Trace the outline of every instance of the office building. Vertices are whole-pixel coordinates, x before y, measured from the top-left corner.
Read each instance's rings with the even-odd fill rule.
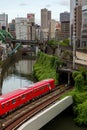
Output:
[[[41,9],[41,28],[44,29],[48,29],[49,28],[49,24],[51,20],[51,11],[50,11],[45,8],[46,9]]]
[[[48,39],[49,35],[50,28],[51,16],[51,11],[47,10],[49,9],[43,8],[45,9],[41,9],[41,39],[46,40]]]
[[[62,40],[69,38],[70,34],[70,13],[68,12],[63,12],[65,13],[60,13],[60,16],[61,28]]]

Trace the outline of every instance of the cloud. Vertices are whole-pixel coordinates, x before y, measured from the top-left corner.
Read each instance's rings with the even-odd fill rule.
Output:
[[[62,0],[58,1],[52,1],[53,4],[63,6],[69,6],[70,5],[70,1],[68,0]]]
[[[46,7],[47,8],[51,7],[51,5],[49,4],[47,4]]]
[[[18,5],[23,6],[27,6],[27,4],[25,3],[21,3]]]

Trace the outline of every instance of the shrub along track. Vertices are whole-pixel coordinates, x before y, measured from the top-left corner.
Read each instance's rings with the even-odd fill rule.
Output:
[[[69,87],[67,88],[62,85],[63,86],[56,87],[56,89],[50,93],[38,99],[33,102],[26,105],[17,110],[16,110],[6,117],[2,119],[0,119],[0,130],[15,130],[21,125],[32,117],[43,109],[47,107],[48,106],[53,103],[60,98],[60,96],[66,92],[71,90],[72,88],[73,87]]]

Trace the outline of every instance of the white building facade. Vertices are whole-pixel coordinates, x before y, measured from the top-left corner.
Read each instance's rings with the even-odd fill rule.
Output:
[[[27,18],[15,18],[15,29],[16,35],[16,39],[27,40],[28,39],[27,32]]]
[[[35,18],[34,14],[27,14],[27,17],[26,18],[22,17],[15,18],[15,25],[16,39],[27,40],[35,40],[35,36],[36,38],[35,33]]]

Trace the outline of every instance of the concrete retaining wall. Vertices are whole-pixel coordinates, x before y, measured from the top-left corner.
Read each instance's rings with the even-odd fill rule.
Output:
[[[17,129],[20,130],[37,130],[44,126],[46,124],[59,114],[72,104],[73,102],[72,96],[68,96],[63,99],[59,101],[58,101],[51,106],[45,110],[39,113],[35,116],[30,119],[30,120],[25,123],[19,128]]]

